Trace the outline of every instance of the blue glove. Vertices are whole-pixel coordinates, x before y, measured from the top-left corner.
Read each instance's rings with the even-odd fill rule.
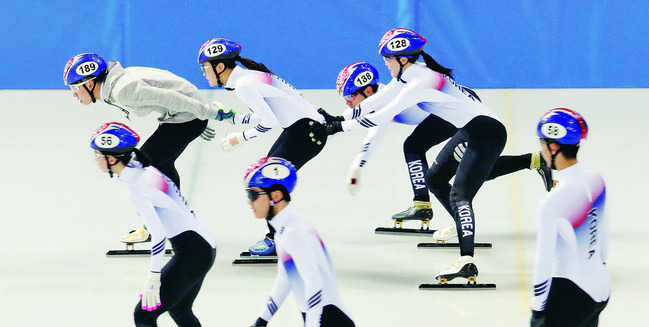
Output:
[[[219,108],[218,113],[215,119],[219,121],[221,121],[231,119],[236,115],[236,112],[234,110],[230,110],[227,112],[224,111],[224,109],[220,109]]]
[[[234,118],[233,118],[236,114],[236,110],[229,110],[225,109],[224,105],[218,101],[213,101],[212,104],[218,111],[217,115],[214,120],[221,121],[231,119],[230,123],[234,125]]]

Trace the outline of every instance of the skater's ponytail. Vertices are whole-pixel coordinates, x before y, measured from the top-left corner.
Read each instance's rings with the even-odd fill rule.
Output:
[[[421,50],[420,55],[423,57],[427,67],[434,71],[435,71],[441,74],[446,75],[452,78],[453,78],[452,73],[453,69],[447,68],[443,66],[436,61],[428,54]],[[417,60],[418,59],[418,55],[412,57],[409,61],[413,62]]]
[[[273,73],[263,64],[247,58],[243,58],[239,56],[235,56],[237,57],[226,59],[219,59],[210,61],[213,66],[216,66],[220,62],[224,63],[225,67],[232,69],[236,67],[236,61],[240,62],[242,65],[248,69],[253,70],[259,71],[271,74]]]

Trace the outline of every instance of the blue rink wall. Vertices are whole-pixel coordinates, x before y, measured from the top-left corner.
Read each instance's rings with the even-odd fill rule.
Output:
[[[46,89],[63,88],[62,71],[67,59],[81,52],[96,52],[108,60],[119,60],[126,66],[148,66],[169,70],[203,88],[209,88],[196,64],[197,51],[205,41],[214,37],[230,38],[243,46],[243,56],[261,62],[299,89],[334,89],[336,74],[348,64],[357,61],[367,61],[379,67],[382,82],[387,82],[389,77],[377,52],[378,41],[385,32],[396,27],[412,28],[428,39],[426,51],[444,65],[453,68],[458,82],[474,88],[641,88],[647,85],[646,71],[649,66],[649,42],[644,42],[649,26],[645,1],[514,1],[394,0],[371,2],[358,0],[308,1],[267,0],[249,1],[154,1],[150,0],[60,1],[35,0],[31,1],[5,1],[0,14],[0,42],[3,48],[0,52],[0,89]]]

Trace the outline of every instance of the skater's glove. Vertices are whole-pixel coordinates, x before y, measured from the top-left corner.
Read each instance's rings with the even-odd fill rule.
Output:
[[[342,126],[340,121],[333,121],[331,122],[326,122],[325,126],[326,134],[328,135],[332,135],[343,131]]]
[[[161,305],[160,296],[160,288],[161,284],[160,279],[160,272],[150,272],[144,285],[144,289],[140,295],[141,299],[141,309],[149,311],[155,310]]]
[[[246,141],[245,136],[244,138],[243,133],[236,132],[228,134],[225,138],[224,138],[220,140],[221,146],[223,151],[230,153],[231,152]]]
[[[335,121],[343,121],[345,120],[344,117],[340,116],[333,116],[331,115],[323,109],[321,108],[320,108],[316,111],[319,113],[325,118],[325,120],[327,123]]]
[[[201,135],[201,138],[206,141],[211,141],[215,136],[215,120],[208,120],[208,123]]]
[[[258,318],[256,322],[252,325],[250,326],[253,327],[260,327],[267,326],[267,321],[261,318]]]
[[[545,313],[545,311],[538,311],[532,310],[532,314],[530,322],[530,326],[533,327],[544,327],[545,325],[546,318]]]
[[[349,193],[353,196],[357,195],[360,191],[360,182],[361,168],[359,167],[354,167],[349,169],[346,179],[346,183],[348,188]]]
[[[217,101],[213,101],[212,104],[218,111],[217,115],[214,119],[218,121],[222,121],[227,120],[230,124],[234,124],[234,116],[236,115],[236,111],[232,109],[226,109],[223,104]]]

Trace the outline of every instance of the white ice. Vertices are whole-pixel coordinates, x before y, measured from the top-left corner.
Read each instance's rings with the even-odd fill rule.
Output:
[[[146,138],[157,126],[156,115],[126,121],[122,112],[102,103],[86,107],[78,103],[67,90],[1,90],[0,101],[0,326],[131,326],[132,314],[148,269],[148,258],[106,258],[106,250],[123,248],[118,237],[141,224],[125,193],[125,185],[98,171],[88,140],[95,128],[108,121],[124,121]],[[429,237],[374,235],[376,226],[391,226],[391,215],[410,206],[412,197],[402,152],[402,143],[413,127],[392,125],[362,174],[362,194],[351,198],[342,180],[366,132],[361,131],[342,134],[330,140],[322,153],[301,169],[293,198],[297,211],[315,224],[326,244],[337,269],[341,293],[358,326],[525,326],[530,315],[531,277],[535,251],[535,209],[545,193],[537,173],[528,169],[484,184],[474,202],[477,226],[476,241],[493,243],[493,249],[476,249],[480,282],[498,284],[495,291],[418,291],[420,283],[434,283],[434,274],[452,264],[459,255],[458,249],[416,249],[416,243],[430,241]],[[601,316],[601,326],[632,326],[646,320],[649,287],[643,279],[649,268],[648,247],[649,223],[643,202],[647,200],[647,137],[649,92],[636,89],[478,90],[484,102],[496,111],[508,128],[508,144],[503,154],[534,152],[540,148],[535,133],[537,118],[553,107],[569,107],[582,113],[591,128],[579,157],[584,166],[602,173],[607,183],[612,227],[612,238],[608,267],[613,289],[609,304]],[[256,319],[267,298],[275,272],[275,266],[232,266],[231,261],[266,233],[266,223],[252,218],[243,189],[242,176],[248,164],[266,155],[279,130],[245,144],[230,154],[222,152],[217,141],[208,143],[199,139],[191,144],[177,162],[185,197],[216,237],[218,256],[193,307],[203,326],[248,326]],[[331,90],[308,90],[303,93],[313,104],[334,113],[341,112],[345,103]],[[301,326],[301,316],[291,295],[268,325],[273,326]],[[242,112],[248,110],[230,93],[223,91],[205,91],[207,98],[218,99]],[[434,199],[435,216],[431,224],[436,230],[452,223],[449,216]],[[223,123],[218,135],[244,129]],[[166,313],[159,320],[159,326],[176,326]],[[440,147],[429,151],[430,163]],[[417,227],[413,221],[404,227]]]

